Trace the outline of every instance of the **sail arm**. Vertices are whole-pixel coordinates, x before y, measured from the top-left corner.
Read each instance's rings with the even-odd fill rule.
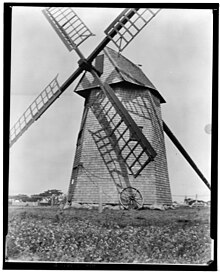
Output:
[[[39,118],[54,101],[54,100],[60,96],[61,92],[59,84],[57,79],[58,75],[44,88],[44,89],[32,103],[18,120],[10,130],[10,148],[19,138],[33,123],[35,121]]]

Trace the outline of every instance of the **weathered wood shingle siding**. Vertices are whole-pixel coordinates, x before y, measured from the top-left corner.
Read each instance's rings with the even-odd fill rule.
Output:
[[[124,82],[112,85],[116,94],[137,124],[143,127],[142,131],[156,151],[157,155],[154,161],[149,163],[138,177],[134,178],[124,164],[117,157],[117,153],[111,150],[111,155],[115,160],[106,165],[93,137],[95,133],[101,130],[102,136],[106,135],[91,108],[97,104],[96,95],[99,89],[92,90],[86,107],[88,110],[81,136],[80,145],[77,146],[74,164],[82,163],[83,167],[79,166],[76,177],[72,185],[72,200],[82,203],[99,203],[99,186],[102,185],[103,197],[103,203],[117,204],[119,199],[119,194],[122,189],[127,186],[132,186],[136,188],[142,193],[145,204],[151,204],[158,203],[167,204],[171,203],[171,197],[166,158],[164,138],[162,127],[160,103],[158,98],[151,94],[154,104],[153,110],[148,89]],[[107,125],[107,121],[103,121],[103,123]],[[109,149],[111,149],[111,145],[108,145]],[[104,139],[107,143],[108,138]],[[112,171],[116,168],[117,172]],[[159,118],[160,127],[158,123]]]

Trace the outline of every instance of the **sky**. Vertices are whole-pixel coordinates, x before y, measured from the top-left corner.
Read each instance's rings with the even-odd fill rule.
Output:
[[[211,123],[212,63],[212,10],[199,10],[163,9],[138,35],[125,50],[121,53],[136,64],[140,64],[143,71],[167,102],[161,106],[163,119],[210,183],[211,153],[211,135],[206,132],[205,127]],[[29,195],[39,193],[51,189],[58,189],[67,194],[74,157],[77,137],[83,110],[84,99],[72,92],[79,80],[80,76],[56,101],[19,139],[10,150],[9,181],[9,195],[21,193]],[[59,73],[58,80],[60,85],[77,69],[78,55],[74,52],[69,52],[43,15],[40,7],[13,7],[12,18],[12,41],[10,127],[12,127],[19,118],[49,82]],[[165,140],[167,155],[169,176],[173,200],[183,200],[185,196],[208,200],[210,199],[210,192],[207,187],[165,134]],[[116,8],[74,8],[74,10],[95,35],[86,40],[79,48],[87,57],[105,36],[104,31],[112,21],[123,10]],[[111,42],[108,46],[115,48]]]

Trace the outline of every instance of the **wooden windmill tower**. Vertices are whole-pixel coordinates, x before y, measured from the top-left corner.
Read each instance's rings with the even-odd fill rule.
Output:
[[[75,90],[74,91],[85,98],[85,108],[77,143],[75,159],[73,167],[69,190],[70,199],[83,203],[98,203],[99,199],[99,190],[102,189],[103,195],[103,202],[108,203],[118,203],[119,195],[123,190],[124,196],[131,188],[138,190],[143,199],[139,198],[139,202],[147,204],[171,204],[171,195],[168,174],[160,106],[165,101],[153,85],[143,73],[140,68],[120,54],[109,48],[105,48],[102,54],[98,56],[95,63],[98,68],[103,68],[103,72],[100,78],[105,83],[109,84],[114,92],[149,142],[157,154],[153,161],[147,162],[145,157],[141,157],[142,149],[138,143],[137,138],[128,131],[124,132],[127,128],[116,111],[113,105],[103,93],[99,87],[98,82],[87,71],[83,76]]]
[[[118,203],[119,198],[124,207],[141,207],[143,203],[149,204],[156,203],[171,204],[171,196],[167,168],[163,131],[164,130],[187,159],[209,188],[208,183],[163,121],[161,115],[160,104],[165,102],[157,90],[140,69],[124,57],[120,53],[155,16],[160,10],[131,8],[125,9],[112,23],[105,31],[106,36],[86,59],[78,48],[80,44],[93,35],[71,8],[60,8],[56,7],[44,9],[44,14],[69,51],[74,50],[80,57],[78,69],[60,86],[57,77],[45,88],[28,108],[10,131],[10,145],[12,146],[34,121],[38,119],[84,70],[85,72],[75,91],[85,98],[85,106],[78,138],[76,153],[69,185],[69,201],[74,200],[79,202],[98,203],[98,193],[101,187],[104,195],[105,203]],[[114,42],[118,49],[118,53],[106,47],[110,40]]]

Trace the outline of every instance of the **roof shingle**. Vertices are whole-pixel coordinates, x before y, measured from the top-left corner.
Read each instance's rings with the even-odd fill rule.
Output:
[[[158,91],[138,66],[133,63],[124,56],[108,47],[103,50],[102,54],[104,54],[104,64],[103,73],[101,76],[101,80],[105,83],[109,84],[109,85],[125,81],[134,84],[148,88],[159,98],[161,103],[164,103],[165,101]],[[79,82],[74,91],[75,92],[84,97],[87,97],[89,90],[96,87],[99,87],[99,85],[90,72],[85,72]]]

